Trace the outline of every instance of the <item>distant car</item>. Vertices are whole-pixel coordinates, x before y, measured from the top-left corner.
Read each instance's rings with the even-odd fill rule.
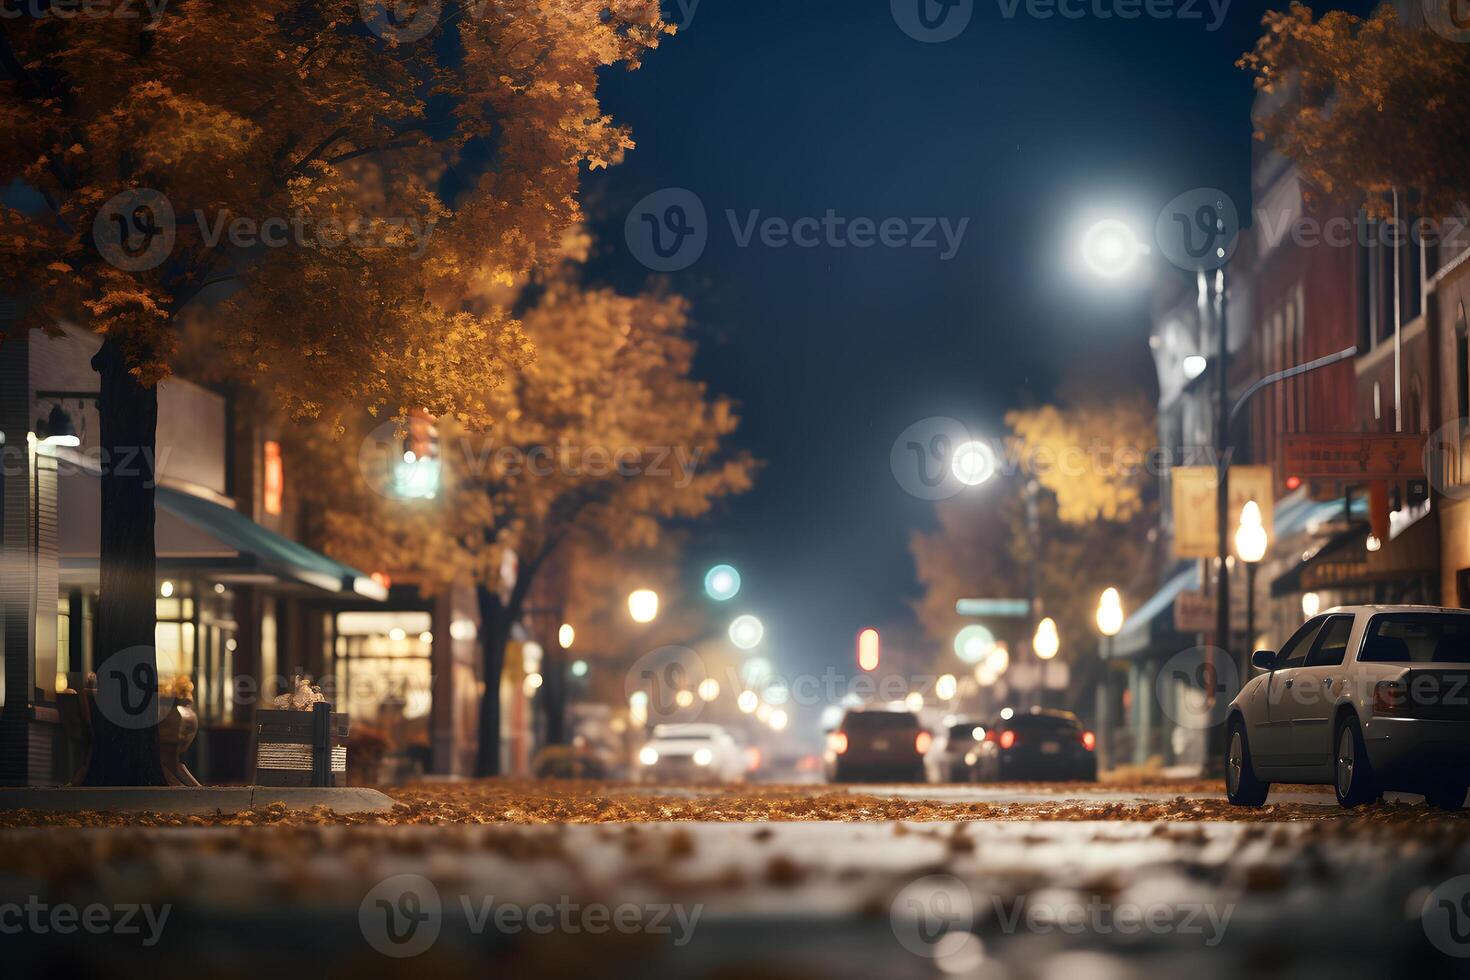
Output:
[[[719,725],[702,723],[656,725],[651,736],[637,753],[637,773],[640,781],[673,780],[684,782],[736,782],[744,776],[747,766],[746,754],[730,733]]]
[[[847,710],[836,729],[829,734],[824,758],[827,778],[831,782],[877,781],[886,780],[920,782],[924,780],[924,757],[934,738],[912,711],[856,708]]]
[[[1047,709],[1035,709],[999,720],[987,729],[978,751],[977,775],[980,779],[993,781],[1053,779],[1095,781],[1097,777],[1096,738],[1072,712]]]
[[[964,782],[974,781],[975,777],[979,746],[984,739],[986,728],[978,722],[972,720],[952,723],[938,734],[924,758],[924,764],[927,778],[930,783]]]
[[[1334,608],[1309,620],[1277,651],[1256,651],[1251,664],[1260,672],[1247,682],[1227,710],[1226,790],[1232,804],[1255,807],[1265,802],[1272,782],[1331,784],[1344,808],[1376,800],[1385,789],[1421,793],[1432,806],[1459,810],[1470,788],[1470,611],[1423,606],[1371,605]]]

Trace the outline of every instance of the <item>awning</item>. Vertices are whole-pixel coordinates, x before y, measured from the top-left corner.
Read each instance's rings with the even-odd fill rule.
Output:
[[[1405,529],[1398,537],[1383,543],[1379,550],[1371,552],[1367,549],[1368,528],[1366,524],[1356,522],[1314,550],[1304,553],[1302,561],[1274,580],[1271,586],[1271,594],[1276,597],[1303,592],[1322,591],[1369,586],[1385,582],[1400,582],[1415,576],[1437,573],[1439,553],[1438,517],[1432,512]]]
[[[223,503],[167,486],[155,488],[155,546],[159,569],[207,573],[223,581],[277,582],[382,601],[387,598],[387,589],[362,572],[268,529]],[[95,570],[100,548],[100,481],[93,461],[84,456],[68,454],[60,459],[58,486],[58,545],[63,573]]]

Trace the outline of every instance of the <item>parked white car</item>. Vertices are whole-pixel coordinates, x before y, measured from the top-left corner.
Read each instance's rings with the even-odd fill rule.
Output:
[[[1470,784],[1470,611],[1435,607],[1375,605],[1334,608],[1307,621],[1277,652],[1257,651],[1251,661],[1257,672],[1232,702],[1227,713],[1227,793],[1232,804],[1261,806],[1273,782],[1333,784],[1340,805],[1350,807],[1377,799],[1384,790],[1423,793],[1430,804],[1452,810],[1463,806]]]
[[[702,723],[657,724],[650,738],[638,751],[636,768],[641,781],[674,780],[685,782],[733,782],[742,778],[745,771],[745,755],[731,734],[719,725]]]

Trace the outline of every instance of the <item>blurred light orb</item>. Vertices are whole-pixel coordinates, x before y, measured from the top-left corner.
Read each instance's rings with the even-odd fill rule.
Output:
[[[705,590],[709,596],[717,601],[726,601],[738,594],[741,586],[741,579],[738,572],[734,567],[727,564],[718,564],[709,569],[704,580]]]
[[[768,722],[771,716],[773,710],[770,705],[761,702],[757,707],[755,713],[757,719],[763,723]]]
[[[771,710],[767,722],[773,731],[782,731],[787,727],[789,720],[787,713],[783,710],[778,708]]]
[[[956,479],[966,486],[978,486],[990,480],[995,474],[997,466],[994,451],[988,443],[977,441],[968,441],[957,446],[952,454],[951,469]]]
[[[1095,275],[1105,279],[1116,279],[1127,275],[1137,263],[1139,257],[1146,249],[1131,228],[1119,219],[1105,219],[1092,225],[1084,235],[1081,245],[1081,254],[1084,262]]]
[[[843,708],[839,705],[829,705],[822,710],[820,722],[823,730],[835,730],[842,720],[844,712]]]
[[[579,678],[585,677],[590,669],[587,661],[579,659],[572,663],[570,669],[572,676]]]
[[[1121,629],[1124,621],[1124,613],[1119,591],[1113,587],[1108,587],[1100,596],[1098,608],[1096,614],[1096,620],[1099,631],[1102,635],[1109,637],[1115,636]]]
[[[953,699],[958,691],[958,682],[954,674],[944,674],[938,678],[935,688],[936,696],[941,700],[948,701]]]
[[[652,745],[645,745],[640,749],[639,756],[639,760],[643,765],[650,766],[654,765],[658,762],[659,756],[657,751]]]
[[[877,629],[870,627],[860,630],[857,639],[857,658],[860,669],[867,671],[873,671],[878,667],[880,660],[880,635]]]
[[[760,644],[764,634],[764,626],[756,616],[748,614],[743,614],[732,621],[728,629],[728,637],[734,645],[743,650],[751,650]]]
[[[1187,381],[1192,381],[1204,374],[1208,367],[1208,360],[1204,355],[1196,354],[1191,354],[1184,357],[1181,364],[1182,372]]]
[[[713,760],[713,753],[707,748],[700,748],[695,751],[692,756],[692,761],[698,766],[704,767],[710,765]]]
[[[687,708],[693,705],[695,698],[694,692],[686,689],[682,689],[676,692],[674,700],[676,705],[681,708]]]
[[[1263,524],[1263,515],[1256,500],[1249,500],[1243,505],[1234,539],[1236,553],[1242,561],[1253,564],[1262,560],[1268,547],[1268,536]]]
[[[1033,649],[1037,657],[1043,660],[1050,660],[1056,656],[1060,648],[1060,642],[1056,622],[1050,617],[1045,617],[1038,624],[1032,641]]]
[[[523,689],[527,696],[531,696],[543,685],[544,679],[540,673],[531,673],[524,678]]]
[[[1303,614],[1307,619],[1317,615],[1321,607],[1321,599],[1317,592],[1307,592],[1302,595],[1301,606]]]
[[[539,671],[543,660],[544,652],[542,647],[533,641],[529,641],[522,645],[522,669],[524,673],[531,674]]]
[[[721,690],[718,680],[712,677],[708,677],[699,682],[697,689],[697,693],[702,700],[708,702],[713,701],[718,698]]]
[[[659,597],[655,591],[648,589],[639,589],[630,593],[627,599],[630,617],[637,623],[644,624],[651,622],[657,617],[659,605]]]
[[[997,643],[985,659],[984,664],[993,675],[997,679],[1007,671],[1009,664],[1009,651],[1006,645]]]
[[[954,652],[966,664],[979,664],[993,651],[996,642],[993,633],[985,626],[978,624],[971,624],[962,628],[956,633],[953,643]]]
[[[575,638],[575,630],[570,624],[564,623],[559,627],[558,634],[558,644],[563,649],[571,649]]]
[[[737,699],[737,706],[742,713],[749,714],[756,711],[760,703],[759,699],[755,692],[750,690],[746,690],[741,692]]]
[[[904,704],[910,711],[919,712],[924,706],[924,699],[921,693],[915,691],[910,693],[905,697]]]
[[[1000,713],[1000,718],[1003,720],[1011,720],[1014,716],[1014,709],[1010,707],[1004,707]]]

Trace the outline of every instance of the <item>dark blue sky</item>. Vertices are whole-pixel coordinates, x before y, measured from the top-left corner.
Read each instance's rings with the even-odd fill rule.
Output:
[[[1205,19],[1119,20],[1005,17],[999,0],[976,0],[969,27],[947,43],[920,44],[900,30],[886,0],[701,0],[688,29],[670,40],[635,73],[609,72],[602,98],[613,117],[631,126],[638,145],[622,166],[589,177],[586,202],[602,245],[592,274],[633,290],[649,273],[627,251],[622,224],[633,203],[659,188],[685,187],[697,194],[709,212],[709,246],[695,265],[669,275],[674,288],[692,298],[702,350],[698,371],[715,389],[739,399],[744,419],[738,442],[767,462],[755,491],[725,505],[693,533],[690,574],[715,560],[735,563],[746,578],[739,605],[764,617],[770,654],[781,672],[851,664],[856,629],[869,624],[902,630],[916,585],[905,543],[912,528],[931,526],[933,505],[905,494],[889,471],[889,446],[906,425],[930,415],[954,416],[984,434],[997,434],[1006,408],[1045,401],[1067,377],[1117,375],[1116,388],[1151,384],[1143,291],[1099,292],[1066,272],[1063,253],[1086,214],[1118,207],[1149,225],[1167,199],[1197,186],[1223,187],[1246,214],[1249,204],[1251,79],[1232,65],[1258,34],[1265,3],[1233,2],[1217,32],[1204,29],[1213,15],[1204,0],[1195,6]],[[970,218],[960,251],[947,263],[932,249],[739,248],[728,226],[725,210],[794,219],[804,216]]]

